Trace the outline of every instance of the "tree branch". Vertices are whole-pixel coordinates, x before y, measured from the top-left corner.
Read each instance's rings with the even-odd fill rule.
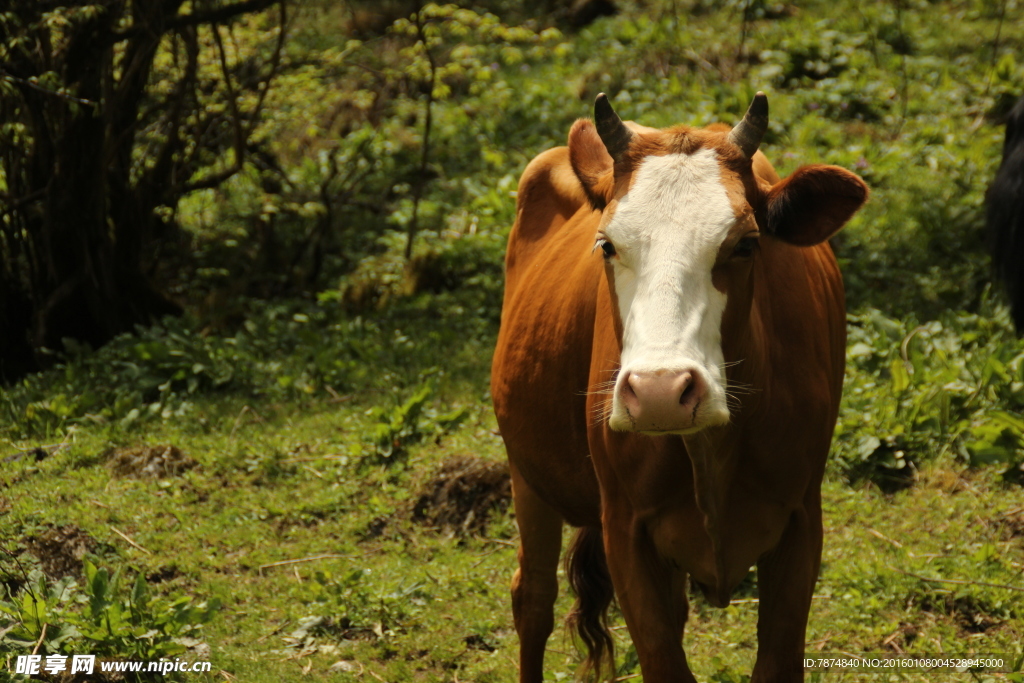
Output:
[[[245,139],[246,135],[243,131],[240,113],[238,107],[237,96],[233,85],[230,71],[227,62],[226,53],[218,26],[211,26],[212,31],[227,92],[229,109],[231,115],[234,138],[235,156],[235,166],[240,166],[245,154]]]
[[[280,66],[280,59],[285,41],[286,33],[287,14],[286,9],[287,0],[279,0],[280,10],[280,25],[278,39],[271,60],[270,69],[258,96],[257,101],[253,109],[246,137],[252,134],[257,125],[258,115],[261,110],[270,87],[270,83],[277,74]]]
[[[241,163],[236,161],[232,166],[219,172],[211,174],[195,182],[186,184],[182,189],[182,194],[187,194],[194,191],[205,189],[212,189],[217,187],[238,172],[241,168]]]
[[[245,0],[241,2],[232,3],[209,11],[179,15],[163,24],[161,34],[170,31],[192,26],[221,23],[240,15],[264,10],[280,1],[278,0]],[[134,37],[140,33],[152,31],[154,27],[133,25],[123,30],[112,33],[114,42],[119,42]]]
[[[96,107],[97,103],[91,100],[75,97],[71,95],[46,88],[31,80],[20,78],[14,75],[0,67],[0,78],[6,79],[10,81],[48,95],[86,106]]]
[[[258,115],[264,101],[272,79],[277,72],[284,43],[287,16],[286,11],[286,0],[272,0],[280,6],[281,25],[278,38],[272,58],[271,68],[254,108],[249,114],[250,122],[248,126],[243,125],[242,115],[238,107],[237,96],[232,82],[222,38],[218,26],[211,26],[227,91],[229,108],[234,137],[235,159],[233,164],[224,170],[214,173],[195,182],[185,184],[182,190],[183,194],[202,189],[210,189],[216,187],[241,170],[246,154],[247,143],[258,122]]]
[[[414,239],[418,231],[419,215],[419,206],[426,181],[426,173],[429,159],[430,143],[430,137],[432,125],[432,107],[436,82],[437,65],[428,43],[420,13],[416,13],[417,39],[421,42],[429,64],[429,76],[428,91],[425,106],[425,119],[420,163],[418,177],[413,187],[413,201],[412,214],[407,229],[407,241],[404,254],[407,263],[411,259]]]
[[[171,179],[175,171],[174,156],[181,146],[181,120],[185,102],[188,98],[190,90],[194,90],[197,78],[199,48],[195,29],[185,29],[179,33],[186,53],[186,65],[181,79],[176,85],[170,109],[165,118],[166,142],[156,156],[156,160],[146,178],[151,187],[162,187],[175,197],[178,193],[178,189]]]
[[[15,213],[27,205],[36,201],[43,199],[49,188],[46,187],[35,190],[26,196],[18,198],[0,211],[0,217]],[[10,201],[12,198],[6,195],[2,198],[6,202]]]

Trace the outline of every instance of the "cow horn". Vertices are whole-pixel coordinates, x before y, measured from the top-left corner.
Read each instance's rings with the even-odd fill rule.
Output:
[[[742,121],[733,128],[728,137],[729,141],[739,147],[747,158],[751,158],[757,150],[768,125],[768,103],[766,95],[761,91],[757,92]]]
[[[616,162],[620,161],[628,150],[633,134],[624,124],[612,108],[605,93],[600,93],[597,97],[595,103],[595,120],[597,131],[609,154]]]

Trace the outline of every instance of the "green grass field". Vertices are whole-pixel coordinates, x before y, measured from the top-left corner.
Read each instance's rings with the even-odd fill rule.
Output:
[[[1000,118],[1024,87],[1024,7],[1014,0],[771,3],[701,0],[622,4],[623,12],[574,34],[499,31],[476,15],[452,18],[434,46],[450,67],[434,102],[434,178],[424,192],[413,267],[402,256],[412,203],[407,176],[421,146],[421,90],[381,86],[379,121],[370,122],[373,74],[419,83],[424,59],[336,35],[344,13],[322,3],[296,17],[285,69],[270,96],[265,133],[288,174],[286,188],[275,195],[248,170],[223,189],[185,199],[177,216],[197,244],[195,278],[183,285],[189,316],[120,337],[96,352],[71,344],[48,371],[0,390],[0,681],[9,679],[18,654],[94,654],[107,659],[210,660],[211,673],[170,674],[169,681],[267,683],[292,680],[478,683],[515,680],[517,651],[508,588],[516,563],[517,532],[488,392],[489,363],[500,316],[502,246],[513,216],[515,180],[529,157],[563,140],[573,119],[590,114],[595,93],[607,90],[621,116],[651,125],[736,120],[758,88],[769,92],[773,119],[763,149],[785,175],[803,162],[835,163],[859,172],[872,187],[872,200],[835,242],[847,285],[850,333],[845,394],[824,490],[826,544],[807,637],[807,654],[1000,655],[1011,672],[808,672],[808,681],[1024,681],[1024,348],[989,277],[983,243],[983,197],[1001,153]],[[288,299],[246,298],[233,278],[255,251],[252,225],[275,213],[283,250],[306,234],[320,189],[332,188],[327,153],[358,169],[345,189],[353,204],[337,209],[337,250],[326,255],[330,287]],[[684,645],[695,674],[708,683],[747,681],[756,651],[756,576],[720,611],[694,593]],[[573,681],[581,656],[562,629],[549,642],[546,681]],[[617,680],[643,681],[621,617],[616,615]],[[377,215],[363,206],[383,196],[389,204]],[[490,40],[470,40],[481,25],[490,26]],[[564,615],[572,599],[563,591],[557,609]]]
[[[401,399],[373,390],[286,403],[232,396],[201,398],[187,420],[157,422],[141,433],[111,437],[110,430],[81,428],[46,446],[47,458],[28,452],[4,464],[1,500],[5,579],[10,582],[38,556],[43,564],[80,571],[82,546],[94,563],[145,577],[151,592],[221,604],[197,636],[208,645],[215,674],[181,674],[184,680],[278,681],[282,680],[513,681],[518,642],[511,624],[508,583],[515,566],[516,527],[501,477],[480,476],[481,467],[467,469],[464,487],[434,498],[441,463],[462,457],[501,464],[504,453],[486,397],[487,354],[480,348],[477,360],[458,382],[442,382],[435,398],[425,400],[418,417],[405,413],[389,444],[379,442],[380,405],[391,405],[388,420],[402,411]],[[1005,484],[995,469],[967,470],[949,460],[925,466],[910,489],[887,496],[869,483],[853,487],[834,474],[825,485],[825,552],[808,634],[808,653],[1000,653],[1019,658],[1024,629],[1022,570],[1024,566],[1024,496],[1018,486]],[[696,674],[709,681],[741,681],[755,657],[756,583],[742,586],[732,607],[714,610],[695,593],[685,643]],[[547,673],[551,680],[572,680],[580,656],[561,629],[552,639]],[[621,618],[616,620],[621,678],[639,674]],[[464,526],[467,493],[496,505],[473,509],[477,519]],[[445,428],[434,409],[462,409],[460,425]],[[886,674],[884,680],[941,681],[934,673]],[[830,673],[811,680],[863,680],[864,673]],[[415,345],[427,362],[442,351]],[[36,442],[7,443],[4,456]],[[466,355],[489,340],[468,341]],[[571,599],[563,594],[559,604],[563,614]],[[968,680],[970,674],[950,675],[947,680]]]

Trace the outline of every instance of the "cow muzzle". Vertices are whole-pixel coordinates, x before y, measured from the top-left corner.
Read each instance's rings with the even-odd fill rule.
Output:
[[[712,397],[708,381],[700,371],[694,368],[677,371],[627,372],[617,384],[615,402],[609,424],[614,430],[653,433],[692,433],[706,427],[727,423],[729,419],[728,410]]]

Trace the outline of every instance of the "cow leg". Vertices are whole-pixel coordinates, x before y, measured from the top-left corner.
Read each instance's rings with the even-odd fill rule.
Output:
[[[648,535],[639,523],[613,520],[606,509],[604,528],[607,560],[620,607],[625,617],[646,683],[697,683],[689,669],[682,645],[683,633],[688,611],[685,573],[674,569],[658,556]]]
[[[777,547],[758,560],[759,609],[758,626],[758,652],[751,683],[783,683],[803,681],[803,659],[807,623],[813,591],[818,575],[822,545],[822,529],[820,503],[820,493],[815,492],[806,506],[793,514]]]
[[[515,511],[520,534],[520,545],[518,553],[519,567],[514,575],[511,586],[514,622],[520,641],[520,683],[540,683],[543,678],[543,663],[546,644],[554,625],[554,604],[558,593],[557,570],[561,548],[562,518],[558,512],[541,500],[514,467],[510,466]]]

